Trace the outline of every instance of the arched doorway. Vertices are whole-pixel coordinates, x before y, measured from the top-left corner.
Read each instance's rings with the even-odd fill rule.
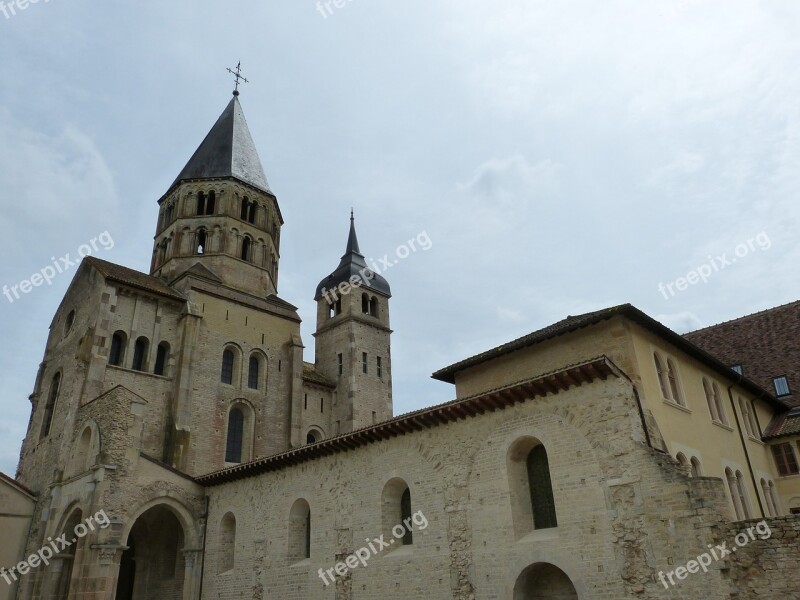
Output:
[[[578,600],[578,594],[569,577],[560,568],[548,563],[536,563],[526,568],[520,575],[515,583],[513,600]]]
[[[54,592],[52,597],[58,600],[66,600],[69,596],[71,585],[78,549],[82,544],[81,540],[76,541],[72,538],[72,543],[59,554],[54,562],[55,570],[57,573]],[[62,531],[66,535],[68,540],[72,537],[76,526],[83,521],[82,511],[79,509],[75,509],[66,521]]]
[[[130,531],[126,544],[129,548],[122,554],[115,600],[147,600],[153,598],[182,598],[185,574],[184,541],[184,532],[180,522],[171,509],[163,505],[157,505],[144,512],[136,521]]]

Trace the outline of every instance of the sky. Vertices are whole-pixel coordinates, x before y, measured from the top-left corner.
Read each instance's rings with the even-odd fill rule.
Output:
[[[453,399],[453,386],[429,379],[433,371],[574,314],[629,302],[681,333],[799,299],[797,238],[800,183],[800,4],[794,0],[403,0],[273,0],[136,2],[71,0],[1,1],[0,6],[0,233],[7,259],[0,262],[0,285],[11,287],[103,234],[114,241],[93,255],[147,272],[159,200],[227,104],[234,84],[226,69],[242,62],[241,104],[283,217],[279,295],[300,308],[307,360],[313,361],[314,293],[317,283],[335,268],[346,244],[350,208],[354,207],[361,250],[370,259],[408,254],[383,273],[392,286],[391,315],[395,414]],[[74,267],[17,298],[0,295],[0,409],[0,470],[13,475],[29,418],[31,393],[53,315],[75,272]],[[408,253],[409,240],[430,240]]]

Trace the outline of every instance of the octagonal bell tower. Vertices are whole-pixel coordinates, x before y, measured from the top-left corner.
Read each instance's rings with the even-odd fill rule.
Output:
[[[172,283],[184,272],[199,264],[209,270],[226,286],[263,298],[277,292],[280,234],[283,221],[276,197],[271,191],[246,122],[238,97],[238,91],[234,95],[217,121],[159,203],[160,208],[154,243],[150,273]]]

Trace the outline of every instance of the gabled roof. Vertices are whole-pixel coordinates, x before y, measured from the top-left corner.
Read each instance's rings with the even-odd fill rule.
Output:
[[[773,389],[773,378],[787,376],[790,395],[781,397],[787,404],[800,405],[800,302],[795,302],[782,305],[688,333],[684,337],[729,365],[740,365],[745,375],[767,389]]]
[[[339,284],[344,282],[357,281],[357,285],[380,293],[391,298],[390,287],[386,279],[367,266],[364,256],[360,251],[354,224],[354,217],[351,211],[349,235],[346,250],[336,270],[321,281],[317,287],[314,299],[318,300],[328,293],[333,292],[334,297],[338,296],[336,289]]]
[[[15,488],[22,493],[34,499],[36,498],[36,494],[25,486],[13,478],[0,471],[0,480],[4,481],[11,486]]]
[[[763,437],[765,440],[794,435],[800,435],[800,407],[795,407],[790,412],[778,415],[773,419],[764,432]]]
[[[132,269],[91,256],[87,256],[83,260],[98,271],[108,280],[123,284],[177,300],[185,301],[185,298],[158,278]]]
[[[630,304],[624,304],[576,316],[570,316],[551,325],[505,344],[461,361],[433,373],[432,377],[444,382],[455,383],[456,373],[511,353],[610,319],[616,316],[621,316],[638,324],[671,344],[719,374],[723,378],[738,385],[757,397],[761,397],[779,411],[788,411],[788,405],[748,378],[739,375],[718,359]]]
[[[183,180],[232,177],[270,194],[272,194],[237,96],[234,96],[205,138],[173,183],[171,187]]]
[[[627,377],[605,356],[571,366],[469,398],[457,400],[405,414],[387,421],[316,443],[197,477],[195,481],[206,486],[215,486],[231,481],[255,476],[262,473],[280,470],[339,452],[344,452],[380,441],[423,430],[505,408],[551,394],[555,394],[599,380]]]

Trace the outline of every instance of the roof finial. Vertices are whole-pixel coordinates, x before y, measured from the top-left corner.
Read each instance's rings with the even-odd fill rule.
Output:
[[[228,72],[234,75],[235,79],[235,88],[233,93],[234,97],[239,95],[238,87],[240,80],[246,83],[250,83],[245,77],[241,75],[241,71],[240,67],[241,63],[239,60],[235,71],[230,68],[226,68]]]
[[[352,207],[351,208],[351,215],[350,217],[351,221],[354,221],[354,211]]]

